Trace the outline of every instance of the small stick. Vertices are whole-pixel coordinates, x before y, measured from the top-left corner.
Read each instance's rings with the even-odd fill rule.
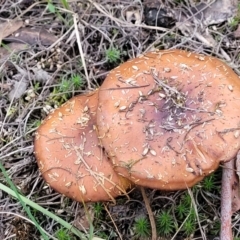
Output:
[[[121,240],[123,240],[121,235],[116,224],[113,219],[109,211],[108,210],[107,206],[106,205],[105,203],[104,206],[104,207],[110,218],[117,232],[120,239]]]
[[[149,200],[146,195],[146,193],[144,187],[141,187],[141,193],[143,197],[143,199],[145,203],[145,204],[149,217],[152,230],[152,240],[157,240],[157,235],[156,226],[152,210],[150,206]]]
[[[73,14],[74,25],[76,36],[78,46],[80,53],[82,63],[84,71],[88,86],[88,89],[91,89],[91,83],[89,78],[89,74],[88,73],[86,64],[84,56],[82,44],[79,31],[78,29],[77,18],[77,14]]]

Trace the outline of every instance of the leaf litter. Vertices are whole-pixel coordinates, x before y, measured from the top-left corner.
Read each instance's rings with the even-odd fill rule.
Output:
[[[110,70],[117,66],[119,62],[108,63],[106,59],[106,49],[117,48],[121,54],[121,62],[155,48],[165,49],[178,48],[193,50],[207,54],[214,55],[229,62],[236,72],[239,72],[240,61],[237,53],[240,43],[238,30],[227,23],[228,15],[220,15],[224,18],[221,24],[215,22],[212,26],[199,24],[199,19],[195,19],[194,10],[187,0],[178,5],[172,1],[165,1],[163,6],[167,13],[169,9],[189,10],[187,20],[182,28],[173,22],[168,26],[147,25],[144,20],[149,1],[145,0],[141,3],[129,1],[109,1],[105,0],[91,1],[69,1],[70,10],[64,9],[62,4],[53,2],[58,13],[52,14],[47,7],[47,3],[25,0],[20,3],[7,0],[0,7],[0,17],[5,20],[0,24],[0,39],[2,43],[0,50],[0,71],[1,75],[0,88],[0,161],[7,167],[7,171],[18,188],[31,199],[56,213],[59,217],[67,218],[69,222],[82,225],[84,230],[90,228],[86,218],[79,219],[78,213],[85,213],[82,205],[67,199],[56,193],[46,185],[39,174],[32,151],[34,132],[40,121],[46,117],[44,106],[56,107],[58,97],[66,98],[89,91],[85,74],[86,69],[89,76],[91,88],[97,88],[102,82]],[[127,239],[134,239],[134,233],[133,224],[139,212],[147,217],[147,211],[143,204],[140,190],[137,189],[130,193],[130,200],[124,197],[117,200],[117,205],[122,209],[117,218],[111,219],[111,215],[117,215],[113,211],[114,207],[108,206],[110,217],[104,208],[101,213],[101,218],[93,220],[95,230],[112,237],[108,239],[122,238]],[[4,239],[13,235],[22,238],[16,235],[18,229],[26,239],[38,239],[39,235],[37,231],[26,226],[25,233],[15,221],[12,212],[17,212],[21,217],[22,210],[18,203],[5,193],[0,192],[0,206],[3,211],[9,212],[8,216],[0,214],[0,238]],[[193,196],[197,204],[201,199],[201,205],[197,205],[199,215],[206,214],[200,207],[204,206],[208,211],[201,223],[207,236],[213,235],[215,226],[219,220],[220,198],[219,191],[207,192],[203,189],[203,184],[199,183],[194,189]],[[154,214],[158,213],[163,207],[175,211],[172,206],[179,206],[186,191],[171,192],[167,193],[148,189],[146,193]],[[63,79],[72,79],[74,75],[79,75],[83,82],[80,88],[64,92],[56,92]],[[237,217],[239,213],[238,179],[235,174],[234,180],[237,184],[233,192],[235,204],[232,223],[237,237],[239,237],[238,229],[240,225]],[[49,219],[44,219],[43,227],[52,235],[56,233],[56,228]],[[181,227],[177,236],[182,240],[186,235]],[[26,96],[33,91],[35,95],[31,100],[26,100]],[[80,35],[81,41],[77,43],[76,30]],[[192,235],[197,238],[201,232],[197,230]],[[76,24],[74,27],[73,14],[77,14]],[[160,10],[165,20],[170,17]],[[0,175],[0,182],[5,183],[5,179]],[[175,20],[179,21],[175,11],[173,16]],[[95,216],[91,207],[90,216]],[[231,33],[235,34],[235,39],[231,39]],[[176,219],[176,225],[181,226],[180,222]],[[220,176],[216,181],[220,186]],[[82,54],[79,50],[80,43],[82,48]],[[237,161],[237,172],[240,166]],[[22,20],[16,20],[20,15]],[[83,67],[83,57],[86,63]],[[119,232],[115,231],[115,224]],[[204,197],[199,199],[200,194]]]

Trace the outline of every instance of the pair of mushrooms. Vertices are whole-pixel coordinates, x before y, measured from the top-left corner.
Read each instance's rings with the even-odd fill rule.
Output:
[[[125,194],[134,184],[157,189],[168,190],[185,189],[192,186],[217,169],[219,163],[231,160],[236,154],[240,148],[240,84],[239,77],[224,63],[216,58],[179,50],[167,50],[147,53],[126,62],[111,71],[101,86],[97,91],[84,95],[76,96],[49,115],[36,132],[35,145],[35,152],[39,167],[45,180],[55,190],[73,199],[81,202],[114,200],[117,195]]]

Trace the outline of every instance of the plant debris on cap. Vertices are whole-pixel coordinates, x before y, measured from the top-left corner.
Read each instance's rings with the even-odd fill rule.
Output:
[[[99,201],[114,200],[114,197],[126,193],[126,189],[131,186],[129,180],[125,179],[113,171],[112,164],[103,153],[101,149],[98,145],[97,133],[95,128],[96,122],[96,115],[98,96],[98,91],[90,94],[77,96],[68,101],[63,105],[50,114],[36,132],[35,143],[35,153],[39,167],[44,178],[51,187],[57,191],[75,200],[83,202],[90,201]]]
[[[99,92],[99,103],[97,117],[99,136],[105,149],[113,163],[115,171],[139,185],[166,190],[184,189],[193,185],[215,170],[221,161],[226,162],[235,156],[240,147],[240,114],[239,110],[240,102],[240,79],[226,64],[215,58],[179,50],[168,50],[144,54],[123,64],[111,71],[102,85]]]

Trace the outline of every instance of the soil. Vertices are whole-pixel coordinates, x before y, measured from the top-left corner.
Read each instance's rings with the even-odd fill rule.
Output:
[[[57,193],[44,182],[38,168],[34,154],[33,141],[35,132],[40,123],[50,112],[75,95],[88,92],[99,87],[110,70],[129,59],[133,58],[142,53],[156,49],[183,49],[217,57],[228,63],[239,75],[240,71],[240,59],[239,55],[240,39],[236,32],[240,19],[239,11],[232,20],[226,19],[220,23],[202,26],[201,19],[196,23],[193,16],[180,22],[182,27],[187,21],[184,29],[177,25],[176,11],[188,9],[200,1],[160,1],[150,6],[148,1],[90,0],[72,0],[66,1],[0,0],[0,40],[2,44],[0,52],[0,162],[6,170],[7,174],[21,194],[77,227],[86,234],[90,233],[91,224],[86,216],[91,215],[94,235],[104,239],[151,239],[151,228],[149,222],[147,226],[149,237],[140,236],[136,224],[140,218],[148,219],[148,213],[140,189],[136,188],[126,196],[118,197],[116,205],[109,203],[89,203],[85,205],[71,200]],[[157,190],[145,189],[157,226],[159,239],[218,239],[220,227],[220,202],[221,168],[206,180],[199,183],[191,189],[184,191],[165,192]],[[26,220],[28,216],[18,200],[0,189],[0,239],[40,239],[40,233],[32,223]],[[57,235],[60,225],[40,212],[31,208],[31,212],[44,230],[55,239],[80,239],[68,232],[66,238],[62,238]],[[239,212],[235,212],[232,219],[232,224],[235,237],[239,237]],[[7,177],[0,170],[0,183],[9,186]],[[202,41],[192,30],[196,30],[206,39]],[[151,19],[149,13],[152,9],[157,20]],[[166,212],[169,217],[165,223],[162,217]],[[161,6],[160,17],[155,11]]]

